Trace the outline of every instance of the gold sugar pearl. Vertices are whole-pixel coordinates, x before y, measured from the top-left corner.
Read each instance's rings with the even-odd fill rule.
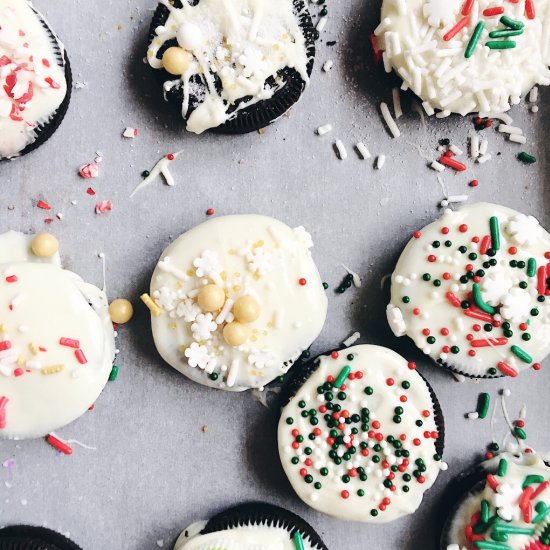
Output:
[[[163,67],[169,74],[181,76],[188,68],[192,59],[192,55],[181,47],[169,47],[164,53],[162,59]]]
[[[111,320],[115,323],[119,324],[123,324],[129,321],[133,316],[133,307],[129,300],[123,299],[118,298],[118,299],[113,300],[109,306],[109,313]]]
[[[197,297],[197,301],[202,310],[208,312],[216,311],[222,308],[225,302],[226,297],[223,289],[217,285],[213,284],[209,284],[202,287]]]
[[[244,323],[251,323],[259,318],[261,310],[259,303],[251,296],[243,296],[237,300],[233,306],[232,311],[237,321]]]
[[[50,257],[58,251],[59,247],[59,243],[57,239],[52,235],[48,233],[40,233],[33,238],[31,242],[31,248],[34,254],[39,257]]]
[[[229,346],[234,347],[239,346],[243,344],[247,341],[249,334],[249,330],[247,326],[241,323],[237,322],[232,322],[227,324],[226,324],[223,330],[223,335],[226,342]]]

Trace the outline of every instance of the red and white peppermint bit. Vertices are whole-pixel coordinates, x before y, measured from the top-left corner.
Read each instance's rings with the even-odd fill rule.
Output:
[[[87,179],[97,178],[99,174],[99,168],[98,164],[94,163],[89,163],[84,165],[79,168],[79,173],[82,178]]]
[[[96,214],[100,214],[104,213],[111,212],[113,207],[112,202],[109,200],[105,200],[97,203],[95,208],[95,212]]]
[[[123,137],[132,139],[138,136],[138,129],[136,128],[130,127],[126,127],[124,131],[123,132]]]

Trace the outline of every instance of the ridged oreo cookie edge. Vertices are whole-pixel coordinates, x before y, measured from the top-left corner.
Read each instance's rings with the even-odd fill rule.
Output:
[[[261,525],[275,527],[281,527],[288,531],[291,538],[297,532],[315,548],[319,550],[329,550],[320,537],[310,524],[297,515],[280,507],[262,502],[249,502],[233,507],[218,514],[209,520],[201,533],[204,534],[251,525]]]
[[[284,79],[285,85],[274,93],[272,97],[240,110],[234,117],[217,127],[209,130],[219,133],[232,134],[243,134],[258,130],[267,126],[284,115],[300,98],[306,86],[299,73],[294,69],[286,67],[277,74]],[[315,30],[308,10],[304,0],[293,0],[294,10],[305,38],[305,45],[308,59],[307,68],[308,76],[312,73],[315,55]],[[149,30],[148,42],[151,42],[156,35],[154,30],[159,26],[164,26],[170,12],[166,6],[159,4],[155,10]],[[178,93],[166,93],[168,102],[181,113],[181,99]],[[167,74],[164,70],[152,69],[158,81],[162,84],[168,80],[173,80],[172,76]],[[181,0],[174,1],[175,7],[181,7]],[[195,5],[199,2],[195,0],[190,4]],[[159,53],[164,52],[161,47]]]
[[[6,527],[0,529],[0,550],[82,550],[78,545],[63,535],[55,531],[43,527],[23,525],[15,525]]]

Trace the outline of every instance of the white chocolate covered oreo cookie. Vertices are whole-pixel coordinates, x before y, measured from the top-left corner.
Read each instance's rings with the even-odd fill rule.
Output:
[[[416,370],[414,365],[389,349],[371,345],[358,345],[318,358],[303,376],[299,374],[291,383],[296,389],[282,410],[278,431],[279,453],[284,470],[298,496],[307,504],[317,510],[340,519],[377,523],[385,523],[416,511],[420,505],[424,494],[433,484],[444,465],[442,461],[444,426],[441,411],[432,390]]]
[[[383,54],[384,65],[388,73],[393,69],[404,81],[403,89],[409,88],[422,99],[425,111],[431,115],[437,109],[445,114],[456,113],[463,115],[474,112],[497,114],[518,103],[523,95],[536,84],[550,85],[550,43],[549,39],[550,17],[550,0],[522,0],[518,2],[495,2],[491,0],[384,0],[381,13],[381,22],[375,31]]]
[[[113,326],[109,317],[107,300],[104,292],[96,287],[83,281],[75,274],[61,268],[55,238],[50,235],[27,236],[16,232],[0,234],[0,438],[24,439],[43,436],[70,423],[87,411],[97,398],[108,380],[115,354]]]
[[[256,215],[238,215],[212,219],[183,234],[164,251],[152,276],[150,295],[141,296],[152,312],[152,331],[157,349],[166,362],[192,380],[211,387],[235,391],[262,387],[286,372],[292,364],[320,333],[327,313],[327,300],[323,286],[309,249],[313,245],[310,235],[301,227],[293,229],[272,218]]]
[[[403,251],[392,276],[391,301],[387,308],[388,321],[396,336],[408,335],[424,353],[455,371],[473,377],[516,376],[520,371],[530,367],[537,369],[550,350],[550,236],[535,218],[502,206],[486,203],[478,203],[453,211],[447,210],[439,220],[416,232]]]

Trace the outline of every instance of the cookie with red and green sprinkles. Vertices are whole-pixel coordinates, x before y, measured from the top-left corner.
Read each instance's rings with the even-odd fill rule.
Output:
[[[422,351],[437,362],[460,374],[472,377],[516,376],[519,372],[528,368],[539,370],[541,361],[550,353],[550,236],[533,216],[525,215],[506,207],[487,203],[479,203],[464,207],[457,211],[446,210],[440,219],[421,230],[415,231],[400,257],[392,275],[391,300],[387,308],[387,319],[396,336],[408,335]]]
[[[291,484],[299,497],[314,509],[340,519],[374,523],[384,523],[415,512],[421,504],[424,493],[433,485],[439,473],[446,465],[442,460],[444,432],[444,421],[438,401],[429,385],[416,370],[416,366],[389,349],[372,345],[358,345],[318,358],[290,383],[294,390],[282,409],[278,430],[278,443],[281,462]]]
[[[476,481],[465,489],[444,525],[441,540],[441,550],[548,550],[550,546],[550,467],[541,456],[534,453],[526,453],[514,454],[506,452],[481,464],[476,470],[476,475],[463,475],[470,483],[477,477]]]

